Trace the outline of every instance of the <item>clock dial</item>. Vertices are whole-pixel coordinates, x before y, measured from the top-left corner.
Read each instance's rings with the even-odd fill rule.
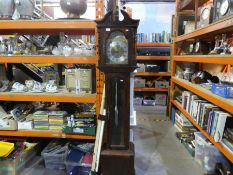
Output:
[[[111,33],[108,39],[107,38],[106,46],[107,64],[128,64],[128,41],[123,33],[119,31],[118,31]]]
[[[226,14],[229,8],[229,1],[227,0],[223,0],[220,6],[220,14],[223,16]]]
[[[210,11],[209,8],[205,8],[202,12],[201,14],[201,18],[204,20],[208,19],[209,15],[210,15]]]

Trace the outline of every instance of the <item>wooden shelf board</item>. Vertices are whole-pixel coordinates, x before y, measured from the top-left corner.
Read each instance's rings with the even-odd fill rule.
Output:
[[[194,84],[189,82],[186,80],[181,79],[174,77],[172,77],[172,82],[176,83],[176,84],[181,86],[199,96],[214,104],[227,111],[231,113],[233,113],[233,100],[231,99],[227,99],[214,94],[210,91],[204,88],[199,85]]]
[[[178,42],[193,38],[199,37],[204,35],[208,35],[212,33],[221,33],[225,32],[231,28],[233,27],[233,18],[231,15],[231,17],[224,19],[220,21],[215,22],[206,27],[198,29],[190,33],[176,37],[174,38],[174,42]]]
[[[87,103],[95,103],[96,101],[96,94],[84,95],[78,95],[74,93],[63,92],[55,93],[34,93],[26,92],[22,93],[8,92],[1,92],[0,95],[0,100],[5,101],[37,101],[56,102],[68,102]]]
[[[86,20],[0,20],[0,34],[12,34],[16,32],[22,34],[22,33],[29,34],[33,34],[33,33],[37,34],[37,35],[42,33],[49,34],[54,34],[59,33],[63,31],[65,31],[69,33],[77,33],[78,31],[82,34],[87,33],[94,34],[95,32],[96,24],[94,21]]]
[[[211,141],[219,150],[220,151],[233,163],[233,154],[230,153],[221,143],[215,142],[212,136],[200,127],[188,112],[184,109],[180,103],[175,100],[171,100],[172,104],[176,106],[182,113],[183,114],[185,115],[194,126],[198,128],[199,131],[201,131],[203,135]]]
[[[95,139],[95,136],[84,135],[76,134],[66,134],[59,131],[53,131],[35,130],[20,130],[16,131],[0,131],[0,135],[3,136],[7,136],[24,137],[37,137],[54,138],[64,138],[81,139]]]
[[[134,88],[134,92],[168,92],[168,88]]]
[[[162,43],[148,42],[141,42],[143,43],[138,42],[137,45],[137,47],[170,47],[171,44],[169,43]]]
[[[27,56],[21,55],[23,56],[0,56],[0,63],[58,63],[56,64],[62,63],[66,64],[64,63],[82,64],[97,64],[98,60],[96,56],[84,57],[76,57],[54,56],[43,55],[39,56]]]
[[[180,5],[180,10],[194,10],[195,6],[195,1],[193,0],[183,0]],[[198,2],[198,6],[200,6],[209,1],[207,0],[199,0]]]
[[[171,73],[169,72],[138,72],[133,74],[136,76],[171,76]]]
[[[233,60],[232,58],[233,56],[231,55],[187,55],[177,56],[177,55],[172,57],[172,60],[176,61],[187,62],[195,62],[204,63],[221,64],[233,64]]]
[[[170,56],[137,56],[136,60],[137,58],[137,60],[148,61],[155,61],[166,60],[170,60]]]

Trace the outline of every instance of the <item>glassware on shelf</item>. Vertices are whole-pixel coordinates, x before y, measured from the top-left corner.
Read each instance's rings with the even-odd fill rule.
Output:
[[[14,16],[15,15],[14,19],[32,19],[35,6],[35,1],[33,0],[14,0],[15,2],[15,12]]]
[[[1,41],[0,42],[0,54],[6,54],[6,49],[7,51],[6,46],[6,40],[5,39]]]
[[[14,0],[0,0],[0,18],[3,19],[11,19],[13,15],[14,11]]]
[[[227,38],[226,34],[222,34],[222,36],[220,48],[222,48],[223,51],[219,54],[224,55],[226,55],[228,50],[228,46],[229,47],[227,42]]]
[[[220,47],[221,43],[221,39],[220,35],[216,35],[218,36],[215,36],[215,47],[214,48],[209,54],[215,55],[216,54],[220,54],[222,51]]]
[[[184,74],[183,75],[185,80],[191,81],[192,76],[194,73],[194,71],[190,68],[185,68]]]

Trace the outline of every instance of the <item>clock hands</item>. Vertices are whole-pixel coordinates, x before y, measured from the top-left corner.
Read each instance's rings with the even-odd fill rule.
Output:
[[[119,116],[118,110],[117,97],[117,92],[118,94],[117,89],[117,82],[116,80],[115,89],[115,110],[114,108],[115,112],[115,124],[117,128],[118,124],[118,114]]]

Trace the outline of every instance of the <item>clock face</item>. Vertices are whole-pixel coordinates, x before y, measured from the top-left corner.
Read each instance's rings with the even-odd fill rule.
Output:
[[[229,1],[227,0],[223,0],[220,6],[220,14],[223,16],[226,14],[229,8]]]
[[[204,20],[208,19],[208,18],[210,14],[210,9],[208,8],[204,8],[201,14],[201,18]]]
[[[119,31],[116,31],[111,33],[107,40],[106,45],[107,64],[128,64],[128,41],[123,33]]]

